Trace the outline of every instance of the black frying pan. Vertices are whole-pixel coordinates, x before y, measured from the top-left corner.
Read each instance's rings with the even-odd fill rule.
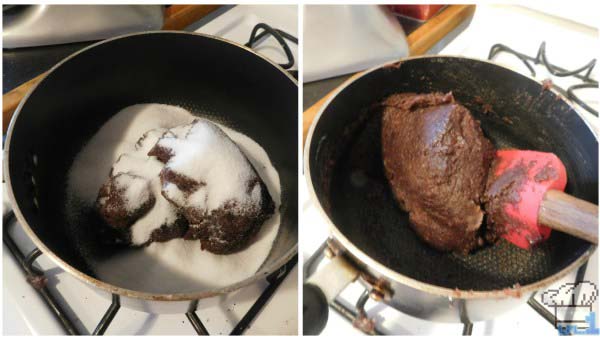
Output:
[[[529,149],[556,153],[565,165],[568,175],[567,193],[590,202],[598,202],[598,140],[584,121],[564,99],[532,79],[493,63],[465,58],[440,56],[412,58],[372,70],[344,87],[325,106],[313,123],[306,145],[305,165],[310,188],[330,222],[334,238],[358,267],[384,277],[397,287],[409,286],[412,296],[424,293],[446,298],[450,297],[472,299],[502,298],[504,289],[518,287],[519,296],[547,285],[565,275],[565,271],[589,256],[594,247],[585,241],[554,231],[548,241],[531,251],[521,249],[502,241],[466,255],[438,252],[421,241],[408,224],[408,214],[400,209],[390,189],[384,173],[381,151],[381,110],[377,104],[388,95],[399,92],[452,92],[457,101],[465,105],[480,122],[485,135],[499,148]],[[431,309],[435,302],[428,307],[405,305],[412,299],[399,293],[387,302],[414,315],[428,319],[441,319]],[[493,304],[486,314],[471,311],[472,320],[494,317]]]
[[[283,69],[248,49],[225,40],[198,34],[175,32],[151,32],[112,39],[91,46],[69,57],[52,69],[48,76],[23,100],[11,123],[5,146],[5,175],[16,215],[38,247],[67,271],[90,284],[124,296],[152,300],[192,300],[233,290],[263,277],[277,269],[295,255],[297,244],[297,83]],[[263,147],[279,174],[282,189],[281,222],[279,233],[268,258],[257,274],[237,284],[208,291],[171,292],[174,294],[157,294],[118,287],[96,276],[84,259],[86,254],[96,252],[92,227],[88,234],[72,238],[65,217],[65,193],[67,173],[75,156],[94,133],[114,114],[123,108],[137,103],[160,103],[180,106],[192,112],[224,124],[250,137]]]

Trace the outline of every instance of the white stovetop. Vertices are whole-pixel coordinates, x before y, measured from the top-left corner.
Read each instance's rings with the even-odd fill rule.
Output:
[[[535,55],[541,42],[546,40],[548,57],[551,63],[568,68],[578,68],[593,58],[597,58],[598,30],[585,25],[516,6],[488,6],[482,5],[477,7],[476,14],[468,28],[449,44],[445,41],[434,47],[430,53],[468,56],[482,59],[486,59],[491,46],[496,43],[503,43],[523,53]],[[473,335],[531,335],[537,338],[548,336],[557,335],[557,331],[531,308],[526,304],[493,320],[474,323]],[[377,316],[381,329],[393,334],[444,335],[461,335],[463,324],[449,324],[429,322],[405,315],[393,309],[370,300],[365,307],[370,316]],[[308,259],[328,237],[328,231],[321,215],[309,199],[305,179],[302,175],[300,196],[303,231],[300,235],[301,248],[304,260]],[[342,336],[363,334],[331,308],[329,319],[323,335]],[[342,302],[354,303],[362,291],[362,287],[354,282],[341,295]],[[598,284],[598,252],[595,252],[589,262],[585,278]],[[525,71],[518,60],[503,57],[496,60],[520,72]],[[599,110],[598,93],[591,91],[584,96],[589,103]],[[580,110],[578,110],[592,126],[598,127],[598,118]],[[574,281],[575,272],[552,286],[557,287],[564,283]],[[547,79],[549,75],[537,67],[539,79]],[[555,83],[560,85],[565,80],[553,79]],[[595,70],[593,77],[598,80],[598,70]],[[598,300],[593,307],[598,312]]]
[[[58,335],[65,334],[43,301],[26,281],[16,260],[3,244],[3,335]],[[68,300],[67,314],[78,330],[84,334],[91,333],[110,304],[110,302],[97,294],[85,284],[59,268],[43,254],[36,262],[46,274],[51,291],[60,293],[59,304],[63,298]],[[297,285],[298,265],[288,275],[245,334],[279,334],[283,335],[297,334]],[[266,286],[266,282],[262,281],[225,296],[201,300],[197,314],[205,326],[211,334],[228,334],[251,306]],[[195,332],[184,314],[158,315],[140,312],[121,307],[106,333],[114,335],[134,334],[171,335],[194,335]],[[24,233],[18,224],[12,234],[25,255],[35,247]]]
[[[16,261],[3,244],[3,335],[45,334],[65,334],[62,329],[38,295],[25,280]],[[203,26],[198,31],[223,37],[243,44],[247,42],[252,28],[257,22],[263,22],[297,36],[297,6],[270,6],[237,6]],[[72,309],[67,314],[78,313],[74,324],[81,332],[88,333],[93,330],[110,304],[110,302],[99,296],[91,289],[56,266],[46,257],[42,255],[37,262],[42,269],[46,271],[51,289],[58,292],[68,300]],[[298,264],[288,275],[245,334],[270,334],[293,335],[298,333]],[[225,296],[201,300],[197,314],[211,334],[228,334],[258,297],[266,285],[266,282],[260,282]],[[145,334],[194,335],[195,332],[184,314],[168,315],[156,315],[134,311],[122,306],[105,334]],[[285,56],[273,38],[268,38],[256,47],[256,51],[279,63],[285,61]],[[18,244],[26,253],[33,248],[33,244],[25,235],[20,226],[14,228]],[[298,49],[296,45],[289,43],[297,61]],[[4,203],[8,202],[5,196]]]
[[[222,15],[199,28],[197,32],[205,33],[218,36],[238,43],[243,45],[248,42],[252,30],[257,23],[265,23],[273,28],[282,30],[298,38],[298,18],[297,16],[298,6],[294,5],[239,5],[226,12]],[[277,63],[286,63],[287,59],[283,50],[277,41],[273,37],[269,37],[252,48],[256,51]],[[298,45],[286,40],[295,60],[295,64],[291,69],[298,70]]]

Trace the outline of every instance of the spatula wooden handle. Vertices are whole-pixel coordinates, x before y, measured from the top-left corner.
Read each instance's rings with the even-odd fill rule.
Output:
[[[560,191],[554,190],[548,190],[541,203],[538,215],[538,222],[553,229],[569,234],[598,245],[598,206],[583,200],[579,199]]]

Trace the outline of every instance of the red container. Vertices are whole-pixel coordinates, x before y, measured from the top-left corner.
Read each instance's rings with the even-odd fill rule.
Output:
[[[413,18],[419,20],[427,20],[434,16],[446,5],[387,5],[394,13],[405,16]]]

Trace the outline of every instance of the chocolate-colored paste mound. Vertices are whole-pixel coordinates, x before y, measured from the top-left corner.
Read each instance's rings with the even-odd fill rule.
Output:
[[[160,128],[146,132],[137,142],[131,152],[122,154],[113,165],[108,179],[101,188],[97,197],[96,204],[99,213],[110,228],[106,233],[107,242],[116,242],[136,246],[146,246],[154,242],[164,242],[177,238],[200,241],[201,248],[216,254],[227,254],[243,249],[259,231],[264,222],[275,213],[275,205],[266,186],[253,166],[239,147],[221,128],[205,119],[196,119],[192,123],[168,129]]]
[[[158,160],[147,157],[147,152],[167,130],[161,128],[148,131],[136,142],[134,149],[127,153],[120,155],[112,167],[107,180],[100,189],[96,201],[96,206],[100,216],[112,229],[101,230],[101,241],[108,243],[117,243],[135,246],[145,246],[155,242],[165,242],[175,238],[183,237],[188,228],[187,222],[183,216],[163,198],[160,192],[160,182],[158,176],[163,166]]]
[[[217,254],[232,253],[245,247],[267,219],[273,215],[275,206],[266,186],[242,151],[218,126],[206,120],[199,119],[190,124],[179,127],[162,136],[148,154],[155,157],[165,165],[160,174],[163,196],[181,212],[189,224],[189,228],[183,237],[189,240],[201,240],[201,248]]]
[[[383,100],[382,135],[382,148],[385,171],[393,192],[401,207],[408,212],[411,225],[418,235],[431,246],[442,251],[453,251],[466,253],[483,243],[479,231],[484,215],[481,206],[489,168],[494,157],[495,149],[491,142],[484,136],[479,124],[465,107],[456,102],[451,93],[432,93],[428,94],[398,93]]]
[[[116,228],[121,229],[129,228],[133,223],[153,207],[156,199],[152,193],[146,180],[141,177],[127,173],[121,173],[110,177],[106,183],[100,188],[97,201],[98,207],[100,214],[108,224]],[[135,199],[130,201],[128,196],[129,192],[133,192]]]

